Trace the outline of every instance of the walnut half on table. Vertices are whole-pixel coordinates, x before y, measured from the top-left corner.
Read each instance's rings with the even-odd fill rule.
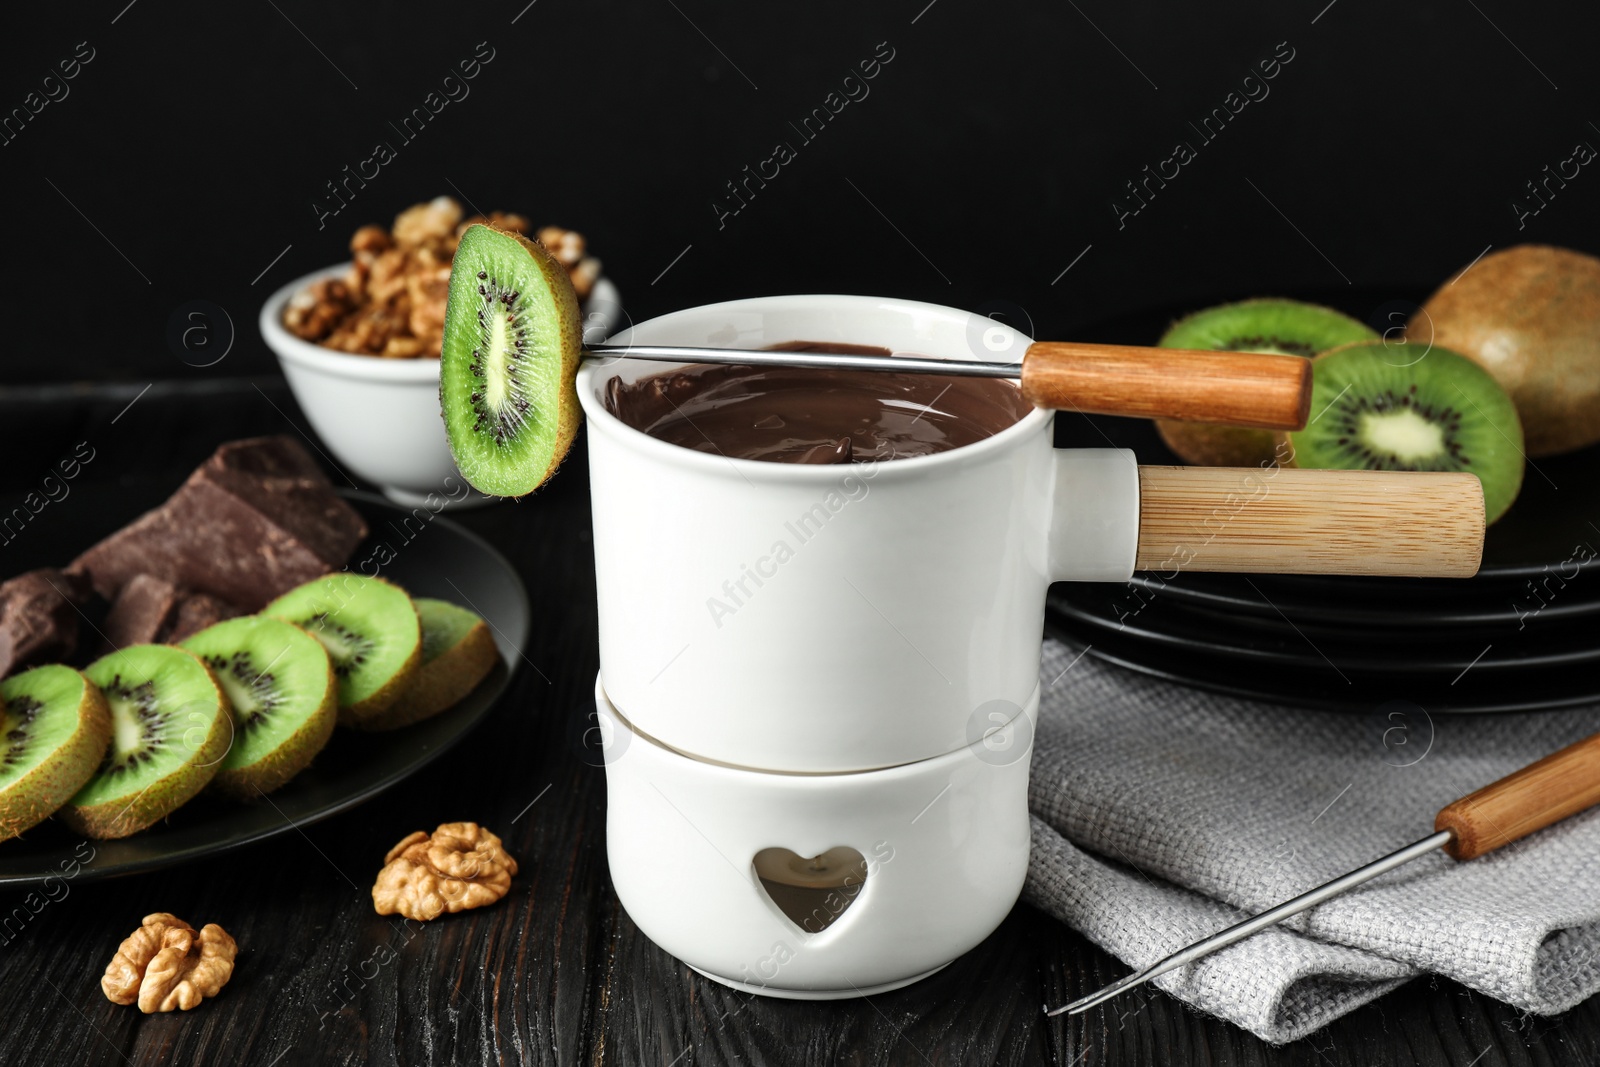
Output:
[[[421,830],[408,835],[389,851],[372,891],[375,909],[379,915],[398,914],[420,921],[494,903],[507,893],[518,868],[515,860],[506,853],[498,836],[472,822],[442,823],[431,836]]]
[[[145,1013],[194,1009],[206,998],[215,996],[231,977],[237,950],[236,941],[217,924],[208,924],[198,931],[169,913],[153,913],[143,918],[141,927],[124,940],[102,977],[102,990],[114,1004],[136,1004]]]

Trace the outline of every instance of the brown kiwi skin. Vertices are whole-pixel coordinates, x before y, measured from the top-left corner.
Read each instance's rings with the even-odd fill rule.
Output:
[[[1414,344],[1431,344],[1457,351],[1484,366],[1511,395],[1524,428],[1526,453],[1535,457],[1568,452],[1600,441],[1600,259],[1556,246],[1523,245],[1491,253],[1462,271],[1433,294],[1407,325],[1407,339]]]
[[[196,657],[204,668],[215,690],[221,711],[199,747],[191,764],[196,773],[182,782],[173,783],[170,778],[161,788],[150,787],[130,802],[119,798],[98,805],[76,808],[62,807],[55,816],[72,830],[92,839],[115,839],[130,836],[159,822],[203,790],[215,776],[232,740],[233,720],[227,698],[210,667]],[[175,771],[174,778],[183,772]]]
[[[473,690],[499,660],[499,653],[488,625],[480,619],[455,645],[420,667],[410,689],[386,710],[368,717],[357,724],[360,729],[374,731],[397,729],[431,717],[456,704]]]
[[[515,239],[529,251],[541,271],[554,298],[558,313],[562,359],[562,396],[558,408],[559,416],[551,459],[540,479],[539,486],[545,484],[558,468],[568,453],[581,424],[582,412],[576,389],[576,377],[580,366],[583,342],[581,313],[575,291],[565,267],[542,245],[520,233],[495,229],[495,232]]]
[[[1278,436],[1272,431],[1163,419],[1156,420],[1157,430],[1164,444],[1184,462],[1206,466],[1233,467],[1255,467],[1273,460]]]
[[[250,767],[220,770],[212,781],[210,788],[233,799],[251,801],[278,789],[307,767],[332,737],[338,719],[337,696],[337,678],[329,660],[327,671],[327,682],[320,706],[282,746]]]
[[[80,702],[78,728],[63,747],[20,779],[18,785],[0,805],[0,841],[19,836],[55,813],[93,777],[102,762],[112,737],[112,722],[107,702],[98,687],[84,677],[83,697]],[[61,778],[62,764],[70,765],[81,761],[89,771],[66,778]]]

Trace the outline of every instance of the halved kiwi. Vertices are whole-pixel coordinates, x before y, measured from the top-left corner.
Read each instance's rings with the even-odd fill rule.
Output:
[[[499,661],[499,654],[488,624],[474,612],[445,601],[417,597],[414,601],[422,626],[421,665],[412,684],[389,709],[367,718],[359,724],[363,729],[380,730],[399,728],[428,718],[454,705],[469,694]]]
[[[0,683],[4,707],[0,714],[0,841],[19,835],[54,813],[87,783],[103,760],[112,735],[111,715],[101,691],[76,670],[58,664],[33,668]]]
[[[237,798],[252,799],[278,788],[307,766],[333,735],[337,709],[337,680],[329,656],[320,641],[293,624],[267,616],[244,616],[217,623],[187,638],[181,646],[199,657],[211,668],[228,700],[234,719],[234,740],[211,786]]]
[[[227,702],[209,668],[191,653],[173,646],[136,644],[102,657],[83,672],[100,689],[108,705],[112,729],[111,743],[96,774],[57,813],[70,828],[93,838],[121,838],[149,827],[175,810],[203,789],[217,772],[232,740],[232,721]]]
[[[340,572],[296,587],[265,606],[262,613],[295,624],[320,641],[326,650],[338,682],[338,720],[342,725],[359,726],[365,718],[389,708],[412,682],[420,663],[421,627],[417,612],[405,590],[382,579]]]
[[[543,247],[521,235],[474,224],[462,235],[453,262],[445,317],[440,374],[441,408],[452,453],[462,475],[479,491],[497,496],[521,496],[534,490],[551,475],[569,450],[581,417],[574,384],[581,353],[582,335],[577,299],[566,270]]]
[[[1459,354],[1435,346],[1413,362],[1414,345],[1398,350],[1379,340],[1348,345],[1318,356],[1313,362],[1313,391],[1310,421],[1305,429],[1287,434],[1296,467],[1311,468],[1472,472],[1483,485],[1486,521],[1492,523],[1508,509],[1521,487],[1524,472],[1523,431],[1510,397],[1482,367]]]
[[[1173,324],[1157,344],[1169,348],[1272,353],[1311,357],[1342,344],[1378,339],[1378,334],[1360,322],[1328,307],[1285,299],[1260,298],[1208,308],[1189,315]],[[1212,466],[1256,466],[1274,459],[1277,436],[1271,431],[1160,419],[1156,426],[1166,444],[1186,462]]]

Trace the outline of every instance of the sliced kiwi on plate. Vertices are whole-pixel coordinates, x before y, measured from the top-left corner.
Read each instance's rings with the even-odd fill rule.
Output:
[[[237,798],[252,799],[277,789],[303,770],[329,741],[337,719],[337,679],[323,644],[300,628],[282,620],[264,616],[244,616],[219,622],[187,638],[181,645],[204,661],[212,670],[228,700],[234,723],[234,741],[211,784],[212,788]]]
[[[446,601],[428,598],[415,598],[414,603],[422,625],[421,665],[411,685],[390,708],[359,723],[363,729],[382,730],[398,728],[426,719],[454,705],[472,692],[500,659],[489,625],[476,613]]]
[[[1311,419],[1305,429],[1287,434],[1295,467],[1312,468],[1426,471],[1466,471],[1477,475],[1483,486],[1486,522],[1494,522],[1511,506],[1521,486],[1524,470],[1523,431],[1511,399],[1490,374],[1476,363],[1447,349],[1432,347],[1420,358],[1409,357],[1415,346],[1397,349],[1380,340],[1343,346],[1314,359]]]
[[[103,760],[112,735],[110,712],[100,690],[77,671],[61,665],[46,665],[27,670],[0,683],[0,698],[5,702],[0,714],[0,841],[20,835],[55,812],[87,783]]]
[[[453,262],[446,309],[440,371],[441,409],[452,454],[463,477],[480,492],[498,496],[521,496],[534,490],[554,472],[573,442],[581,416],[574,384],[583,344],[577,299],[566,270],[544,247],[520,235],[474,224],[462,235]]]
[[[421,627],[416,608],[404,590],[382,579],[340,572],[298,586],[268,604],[261,613],[295,624],[323,644],[337,679],[338,722],[357,727],[367,718],[388,709],[410,685],[420,663]]]
[[[1261,298],[1213,307],[1189,315],[1173,324],[1158,342],[1159,347],[1295,355],[1309,358],[1339,345],[1378,338],[1378,334],[1357,320],[1327,307],[1285,299]],[[1274,460],[1277,437],[1272,431],[1171,420],[1158,420],[1158,431],[1169,448],[1187,462],[1212,466],[1257,466]]]
[[[170,645],[135,645],[110,653],[91,664],[83,674],[100,689],[108,706],[112,728],[111,742],[95,775],[60,810],[57,817],[78,832],[94,838],[121,838],[153,825],[201,791],[216,774],[232,740],[232,719],[227,702],[209,668],[191,653]]]

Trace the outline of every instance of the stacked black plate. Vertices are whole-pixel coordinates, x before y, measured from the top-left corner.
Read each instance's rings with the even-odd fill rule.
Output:
[[[1548,709],[1600,702],[1600,445],[1577,453],[1530,462],[1519,500],[1488,532],[1480,575],[1463,580],[1181,573],[1169,579],[1140,573],[1126,584],[1057,583],[1048,600],[1047,630],[1089,649],[1088,654],[1157,676],[1225,693],[1303,706],[1370,712],[1396,699],[1415,703],[1430,712],[1482,712]],[[1147,423],[1060,415],[1056,443],[1073,447],[1129,446],[1143,463],[1176,463]]]

